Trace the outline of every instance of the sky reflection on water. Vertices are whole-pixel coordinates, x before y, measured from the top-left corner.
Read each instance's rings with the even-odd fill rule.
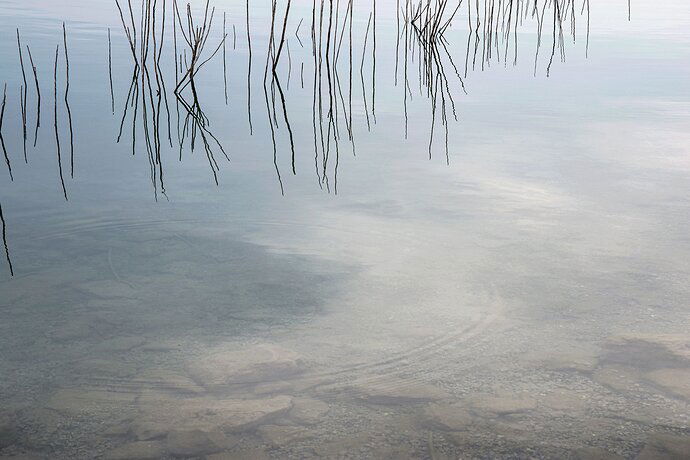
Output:
[[[281,49],[285,3],[278,3],[274,47],[269,48],[271,2],[250,5],[252,63],[250,75],[245,3],[218,1],[209,37],[197,65],[219,50],[194,77],[196,93],[184,73],[193,58],[179,28],[175,60],[171,3],[166,3],[166,31],[142,61],[140,28],[133,57],[114,1],[3,1],[0,52],[8,94],[2,130],[14,181],[3,164],[0,194],[8,264],[0,257],[0,454],[56,458],[133,457],[320,458],[681,458],[688,449],[688,290],[689,102],[690,12],[681,1],[633,4],[629,23],[625,1],[592,2],[588,26],[582,3],[575,6],[575,43],[570,20],[563,22],[563,52],[553,44],[553,10],[547,7],[536,64],[539,23],[528,13],[514,30],[497,21],[489,43],[481,1],[479,30],[463,4],[442,37],[431,37],[397,20],[395,2],[376,2],[376,54],[372,4],[353,3],[351,41],[346,1],[342,0],[328,41],[328,2],[320,41],[312,45],[312,2],[292,2]],[[26,77],[27,160],[23,155],[22,84],[15,27],[19,27]],[[71,174],[70,126],[66,103],[65,39],[69,49],[69,101],[74,137],[74,178]],[[37,101],[27,45],[31,51],[41,89],[41,123],[34,148]],[[202,22],[203,2],[194,2],[193,19]],[[58,164],[54,120],[62,151]],[[152,51],[163,43],[160,62]]]

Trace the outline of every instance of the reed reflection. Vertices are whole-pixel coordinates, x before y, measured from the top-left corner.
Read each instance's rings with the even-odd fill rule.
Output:
[[[232,18],[224,11],[221,25],[214,23],[216,8],[207,0],[196,14],[190,4],[181,5],[158,0],[114,0],[114,8],[130,54],[131,76],[122,104],[115,142],[120,143],[128,136],[133,156],[142,148],[148,160],[150,181],[155,199],[166,194],[165,167],[167,150],[181,162],[186,149],[193,153],[200,142],[215,184],[219,185],[219,156],[230,159],[222,138],[213,132],[206,111],[214,101],[202,101],[200,71],[221,55],[223,100],[229,111],[246,111],[248,133],[270,136],[273,167],[281,194],[285,194],[287,185],[279,166],[288,159],[292,175],[297,175],[300,163],[298,152],[313,151],[313,169],[319,188],[337,194],[341,152],[346,150],[356,157],[356,133],[375,130],[377,119],[377,60],[382,58],[377,43],[382,32],[377,29],[377,6],[375,1],[355,11],[353,0],[313,0],[309,17],[289,0],[271,0],[270,16],[266,22],[247,0],[243,18]],[[541,68],[550,76],[556,59],[565,60],[567,35],[574,42],[578,36],[576,23],[584,17],[585,54],[589,52],[590,0],[583,0],[578,6],[574,0],[461,0],[452,4],[445,0],[397,0],[395,7],[394,85],[401,85],[401,138],[409,138],[409,106],[414,96],[428,104],[428,129],[427,158],[432,159],[436,142],[442,143],[446,163],[451,163],[450,125],[459,121],[460,99],[469,89],[466,80],[470,72],[486,70],[495,64],[518,65],[520,29],[534,32],[534,74]],[[62,129],[69,135],[69,178],[75,177],[75,134],[72,115],[82,101],[72,99],[70,58],[67,25],[62,24],[61,44],[56,44],[53,68],[53,99],[54,137],[60,186],[64,199],[69,199],[63,171]],[[41,120],[41,87],[34,57],[19,28],[15,29],[18,54],[20,139],[24,161],[28,163],[29,130],[33,128],[33,147],[37,145]],[[257,123],[252,105],[253,57],[257,49],[265,52],[262,88],[266,116]],[[5,83],[0,118],[0,142],[10,182],[14,180],[12,144],[6,144],[5,116],[12,117],[11,92]],[[228,42],[228,21],[236,19],[246,21],[247,66],[228,66],[229,53],[237,49],[239,38],[232,24],[232,49]],[[107,80],[110,113],[116,113],[112,33],[107,28]],[[246,70],[246,107],[231,103],[234,88],[229,86],[234,77],[242,81]],[[292,104],[311,105],[311,123],[290,114]],[[449,31],[467,29],[465,44],[449,37]],[[33,96],[35,103],[34,125],[29,127],[28,102]],[[33,74],[33,86],[28,81],[25,56]],[[207,71],[203,78],[220,78],[220,72]],[[299,63],[299,86],[293,81],[297,79],[292,63]],[[302,89],[311,87],[310,98],[301,98]],[[306,123],[311,136],[300,135]],[[356,15],[361,20],[359,28],[354,26]],[[308,26],[311,47],[304,31]],[[65,72],[59,71],[62,59]]]
[[[212,8],[209,15],[209,3],[207,0],[201,24],[196,24],[189,2],[186,7],[186,25],[184,24],[176,2],[174,3],[175,13],[177,19],[176,23],[180,30],[188,48],[184,49],[184,69],[181,77],[178,81],[174,91],[177,101],[186,110],[182,130],[179,136],[180,160],[184,143],[189,138],[190,148],[193,153],[196,144],[197,136],[201,139],[215,182],[218,186],[218,176],[219,166],[215,158],[214,147],[218,148],[229,162],[228,156],[219,140],[209,129],[210,121],[203,111],[199,98],[195,78],[197,74],[219,51],[225,44],[226,37],[225,30],[223,30],[223,38],[208,57],[202,58],[205,46],[209,38],[212,28],[215,8]],[[185,55],[188,49],[190,56]],[[188,88],[187,94],[185,98],[185,92]]]

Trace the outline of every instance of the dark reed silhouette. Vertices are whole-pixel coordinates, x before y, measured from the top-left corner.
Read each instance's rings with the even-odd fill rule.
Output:
[[[277,154],[276,133],[277,119],[275,115],[275,92],[271,92],[271,102],[269,102],[269,86],[272,91],[274,89],[275,79],[274,64],[276,63],[274,53],[274,40],[275,28],[276,10],[277,4],[276,0],[272,0],[270,37],[269,35],[268,48],[263,80],[263,89],[271,137],[273,152],[273,163],[282,196],[284,193],[284,187],[280,171],[277,160]],[[268,86],[269,68],[271,68],[271,82]]]
[[[535,75],[541,65],[550,76],[557,55],[564,62],[568,34],[575,42],[577,13],[574,0],[460,0],[451,7],[446,0],[397,0],[394,83],[401,81],[405,140],[409,131],[408,103],[417,91],[423,104],[429,104],[428,157],[432,159],[435,146],[443,144],[446,164],[450,162],[449,124],[458,120],[457,95],[466,94],[464,78],[473,70],[484,70],[498,63],[516,65],[518,60],[518,29],[530,23],[536,26],[536,49],[533,54]],[[363,110],[367,131],[374,130],[376,121],[375,103],[377,76],[377,5],[370,11],[362,11],[369,17],[363,33],[353,36],[353,0],[313,0],[310,33],[312,59],[304,60],[301,51],[306,44],[301,33],[304,19],[291,16],[291,0],[272,0],[270,34],[267,45],[263,87],[273,152],[273,162],[281,192],[285,193],[279,158],[288,149],[280,147],[281,139],[289,142],[291,171],[296,174],[299,137],[294,136],[288,101],[292,92],[304,88],[310,75],[313,79],[311,91],[314,167],[319,188],[337,194],[341,144],[346,139],[356,156],[354,114]],[[131,123],[131,153],[136,154],[139,146],[146,151],[155,200],[160,193],[167,198],[164,177],[164,143],[174,150],[166,81],[163,69],[166,17],[172,20],[173,62],[175,70],[174,102],[177,113],[177,145],[180,161],[186,145],[192,151],[201,142],[215,183],[219,184],[217,152],[230,159],[220,141],[210,130],[210,121],[202,107],[203,85],[197,85],[200,71],[222,50],[223,81],[225,101],[229,104],[227,52],[227,16],[223,13],[222,37],[217,45],[210,46],[215,11],[206,0],[203,16],[193,16],[189,2],[181,14],[176,0],[172,3],[173,15],[166,16],[166,1],[142,0],[141,9],[133,7],[133,0],[115,0],[132,59],[132,76],[122,107],[117,143],[124,139],[127,120]],[[63,197],[68,200],[63,168],[59,121],[58,76],[60,45],[55,49],[53,101],[54,131],[59,176]],[[66,27],[62,24],[65,72],[64,104],[70,135],[70,174],[74,176],[74,136],[70,104],[70,67]],[[454,19],[466,14],[467,42],[463,51],[465,64],[463,75],[455,62],[458,54],[445,36]],[[19,94],[25,162],[26,156],[28,87],[20,32],[17,28],[17,44],[23,81]],[[246,1],[247,76],[247,114],[250,135],[254,133],[251,104],[253,47],[250,26],[250,3]],[[33,71],[36,101],[35,147],[41,122],[41,94],[37,68],[28,45],[24,45]],[[7,87],[5,83],[0,111],[0,143],[10,179],[14,180],[12,164],[2,135],[7,103]],[[363,109],[353,108],[354,52],[358,52],[362,51],[359,69]],[[111,32],[108,28],[108,74],[112,113],[115,109]],[[585,37],[585,57],[589,53],[590,0],[583,0],[579,14],[586,18]],[[0,207],[5,255],[12,276],[14,272],[6,237],[5,220]],[[300,89],[292,83],[294,59],[300,61]],[[291,46],[287,31],[292,31],[300,47]],[[238,41],[233,24],[233,50]],[[183,39],[178,50],[178,31]]]
[[[5,82],[4,86],[2,104],[0,110],[0,145],[2,148],[6,164],[11,181],[14,180],[11,163],[5,143],[4,137],[2,133],[5,112],[7,97],[7,85]]]
[[[250,135],[254,134],[253,133],[253,129],[251,113],[251,82],[252,60],[252,48],[251,44],[250,21],[250,7],[249,0],[246,0],[246,31],[248,51],[247,85],[247,110],[248,120],[250,131]]]
[[[375,106],[376,82],[376,54],[377,44],[376,21],[376,0],[373,0],[373,13],[372,48],[372,118],[376,124]]]
[[[131,4],[131,0],[127,3],[127,19],[118,0],[116,2],[125,35],[128,41],[134,66],[130,85],[124,105],[117,142],[121,141],[124,126],[129,110],[133,109],[131,120],[132,154],[136,154],[136,139],[138,123],[140,123],[149,165],[150,178],[156,200],[159,192],[166,197],[162,153],[162,126],[161,115],[165,112],[167,132],[168,144],[172,147],[172,142],[170,114],[165,81],[160,65],[164,43],[166,16],[166,1],[159,8],[156,2],[143,2],[138,25]],[[157,18],[157,13],[160,8],[162,16],[160,22]],[[160,26],[160,32],[156,29]]]
[[[552,36],[546,69],[547,76],[551,73],[556,54],[565,59],[566,29],[575,40],[575,2],[571,0],[474,0],[460,0],[452,5],[446,0],[396,0],[394,85],[398,83],[399,72],[403,72],[402,112],[404,119],[404,137],[408,137],[408,102],[412,97],[410,68],[417,68],[416,83],[420,95],[429,100],[430,112],[428,155],[432,155],[439,127],[442,131],[445,156],[449,162],[449,121],[458,119],[456,103],[457,95],[466,92],[463,77],[455,62],[456,54],[445,35],[461,11],[466,14],[467,40],[464,76],[472,69],[489,67],[495,62],[516,64],[518,57],[517,30],[531,18],[537,29],[535,73],[548,29]],[[371,132],[376,122],[377,42],[379,36],[378,5],[373,1],[366,26],[358,37],[353,37],[353,0],[313,0],[311,20],[312,59],[312,118],[314,162],[319,187],[337,193],[337,176],[342,139],[349,141],[354,156],[356,152],[353,100],[353,51],[361,52],[359,75],[366,129]],[[142,0],[140,9],[132,0],[115,0],[132,58],[132,78],[124,101],[117,140],[123,140],[127,120],[131,121],[131,152],[135,155],[139,141],[147,153],[155,197],[160,192],[165,195],[163,145],[173,146],[168,95],[162,66],[166,21],[166,2]],[[198,73],[222,48],[224,101],[229,104],[227,49],[227,14],[223,13],[222,39],[206,53],[215,11],[207,0],[202,18],[193,18],[189,3],[182,12],[174,0],[172,17],[173,61],[175,68],[174,102],[177,114],[177,144],[180,160],[188,140],[191,151],[201,141],[216,184],[219,170],[215,152],[228,156],[220,141],[210,130],[210,122],[203,109],[196,81]],[[273,0],[264,76],[264,88],[269,125],[272,136],[274,165],[284,193],[278,165],[280,133],[284,127],[289,149],[292,174],[297,174],[298,137],[294,136],[288,97],[293,90],[293,60],[300,59],[300,89],[305,87],[305,62],[296,50],[305,48],[301,33],[305,18],[291,18],[291,0]],[[70,175],[74,176],[74,135],[70,102],[70,67],[66,28],[64,22],[62,26],[66,78],[64,100],[70,135]],[[254,49],[250,24],[250,2],[246,0],[246,16],[248,60],[247,75],[247,114],[250,135],[254,132],[252,116],[252,63]],[[37,141],[41,115],[41,95],[35,64],[28,45],[26,50],[33,69],[37,98],[34,146]],[[108,74],[112,113],[115,109],[111,32],[108,28]],[[21,86],[22,124],[26,132],[26,105],[28,83]],[[587,16],[586,55],[589,47],[589,0],[584,0],[579,13]],[[21,36],[17,29],[17,41],[22,74],[26,81]],[[291,30],[301,47],[291,46],[287,30]],[[182,48],[178,49],[178,31],[184,39]],[[233,24],[233,50],[238,41]],[[56,145],[61,151],[59,135],[56,131]],[[9,155],[5,154],[9,170]]]
[[[27,107],[28,87],[25,70],[19,28],[16,29],[17,44],[21,71],[22,74],[23,84],[20,88],[20,102],[22,126],[23,147],[23,151],[25,163],[28,163],[27,150]]]
[[[70,76],[70,68],[68,52],[66,28],[64,21],[62,25],[63,31],[63,36],[65,64],[65,77],[66,75],[65,85],[64,100],[68,118],[70,141],[70,176],[74,178],[74,136],[72,120],[72,115],[69,100]]]
[[[1,202],[0,205],[0,223],[2,227],[2,236],[5,254],[6,259],[11,276],[14,276],[14,271],[8,245],[6,231],[6,225]]]
[[[282,29],[278,49],[273,57],[272,68],[271,66],[272,81],[278,90],[281,102],[283,115],[285,124],[288,131],[291,151],[291,162],[293,174],[296,174],[294,138],[288,115],[285,97],[280,80],[276,71],[284,45],[285,45],[286,41],[285,37],[291,4],[291,0],[287,0],[286,10],[284,15]],[[272,39],[269,46],[273,46]],[[288,86],[289,84],[289,75],[288,77]],[[288,46],[288,54],[289,52],[289,44]],[[270,50],[268,54],[272,54]]]
[[[226,14],[224,11],[223,16],[223,35],[224,35],[222,48],[223,52],[222,58],[223,60],[223,76],[224,90],[225,104],[228,105],[228,97],[227,74],[227,64],[226,41],[227,36],[226,29]]]
[[[299,35],[299,31],[303,22],[303,19],[305,18],[301,18],[299,23],[295,31],[295,36],[297,39],[299,43],[302,48],[304,47],[303,43]]]
[[[364,75],[364,68],[366,52],[368,37],[371,24],[372,14],[370,14],[366,30],[362,52],[362,55],[360,67],[360,75],[362,88],[362,92],[364,105],[364,109],[366,117],[367,128],[370,132],[371,126],[369,118],[369,112],[367,103],[365,82]]]
[[[186,114],[180,145],[184,144],[185,138],[189,134],[191,150],[194,150],[197,134],[202,142],[204,150],[216,184],[218,184],[218,178],[219,166],[215,158],[214,146],[218,148],[229,162],[229,157],[219,140],[209,129],[210,121],[202,109],[195,80],[196,75],[208,62],[214,58],[224,44],[226,39],[225,30],[222,40],[205,60],[203,53],[211,32],[215,11],[215,7],[209,11],[210,4],[207,0],[205,7],[202,22],[196,23],[189,2],[186,8],[186,27],[182,21],[182,17],[176,4],[175,13],[184,40],[187,44],[189,52],[189,60],[184,62],[187,67],[175,88],[174,92],[180,104],[184,107]],[[189,99],[185,97],[185,89],[189,89]]]
[[[38,134],[41,123],[41,95],[39,82],[37,72],[37,68],[34,63],[31,51],[28,45],[26,47],[33,73],[36,92],[37,97],[36,100],[37,105],[36,108],[36,120],[33,146],[36,147]]]
[[[61,148],[59,136],[58,119],[58,83],[57,76],[59,52],[59,45],[57,45],[55,53],[54,74],[54,90],[53,94],[54,98],[54,128],[59,176],[64,198],[68,201],[68,197],[65,185],[62,165]]]
[[[111,100],[111,109],[113,116],[115,113],[115,101],[113,81],[112,70],[112,52],[111,31],[108,27],[108,63],[109,81],[109,85]]]
[[[406,45],[405,54],[418,50],[420,93],[429,98],[431,105],[431,121],[428,146],[428,155],[431,160],[437,117],[438,112],[444,132],[444,151],[446,160],[449,164],[448,135],[448,103],[452,111],[453,118],[457,121],[457,117],[453,92],[444,67],[448,65],[453,69],[461,88],[464,92],[464,83],[445,43],[443,36],[449,22],[457,12],[457,7],[448,19],[444,19],[445,3],[429,4],[423,10],[418,6],[416,10],[412,9],[411,19],[408,24],[411,36],[406,36]],[[407,70],[405,70],[405,86],[407,86]],[[407,8],[406,15],[411,10]],[[425,90],[421,91],[421,85]]]

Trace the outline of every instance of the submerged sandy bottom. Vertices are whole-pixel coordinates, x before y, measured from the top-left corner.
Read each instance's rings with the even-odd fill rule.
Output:
[[[260,67],[266,57],[268,5],[258,7],[251,26],[256,30],[254,73],[245,73],[244,5],[228,1],[228,29],[237,24],[238,48],[228,46],[229,105],[225,105],[222,61],[213,59],[199,76],[204,108],[232,161],[221,160],[218,187],[202,150],[164,149],[166,194],[154,193],[143,138],[132,157],[128,138],[115,142],[133,66],[112,0],[93,0],[89,8],[52,1],[5,0],[1,58],[17,71],[16,25],[36,54],[44,95],[49,101],[53,48],[63,40],[62,21],[66,21],[71,53],[77,174],[67,180],[68,202],[59,185],[51,118],[44,118],[38,145],[23,162],[18,100],[19,72],[9,73],[6,137],[17,180],[0,182],[8,245],[16,273],[12,278],[0,260],[0,458],[85,459],[419,458],[436,460],[465,458],[682,459],[690,452],[690,342],[688,236],[690,183],[688,98],[681,90],[688,74],[687,6],[679,0],[637,6],[629,23],[624,1],[592,2],[592,31],[578,21],[578,45],[568,43],[568,62],[555,62],[548,79],[541,65],[534,71],[534,29],[521,29],[520,64],[510,66],[511,48],[490,66],[473,66],[463,25],[449,33],[447,76],[455,82],[457,97],[444,116],[432,111],[418,55],[409,65],[409,101],[398,68],[393,2],[379,11],[376,119],[366,106],[371,66],[355,85],[354,114],[356,152],[344,141],[326,166],[311,149],[317,137],[309,39],[310,3],[294,5],[291,32],[302,18],[303,48],[292,40],[292,89],[286,94],[296,141],[296,165],[291,163],[287,133],[280,118],[275,161],[270,111],[264,112]],[[113,29],[115,100],[109,99],[106,28]],[[355,58],[359,60],[369,9],[357,8]],[[68,125],[60,118],[66,169]],[[461,88],[457,79],[465,62],[471,67]],[[544,61],[551,44],[544,24]],[[254,117],[253,134],[246,132],[249,113]],[[33,99],[30,95],[29,128],[33,126]],[[306,82],[297,83],[304,62]]]
[[[390,363],[331,372],[309,356],[273,343],[223,344],[173,366],[169,364],[185,345],[185,340],[156,342],[135,337],[116,337],[105,341],[93,358],[66,365],[79,375],[71,385],[45,392],[33,387],[29,402],[4,404],[0,428],[3,458],[97,458],[118,459],[145,458],[508,458],[681,458],[688,452],[687,399],[690,395],[687,341],[671,336],[612,338],[600,353],[569,353],[534,357],[534,368],[525,370],[520,381],[511,381],[511,369],[495,372],[470,366],[453,380],[426,380],[412,370],[405,371],[404,360],[385,372],[378,370]],[[644,355],[656,357],[652,363],[639,361]],[[14,378],[31,378],[29,369]],[[66,346],[63,338],[55,346]],[[458,359],[472,359],[459,353]]]
[[[254,458],[682,458],[690,449],[688,410],[690,371],[690,344],[684,333],[610,333],[592,327],[584,337],[575,319],[534,321],[516,300],[468,289],[434,290],[434,271],[405,287],[390,280],[408,279],[401,260],[354,270],[344,264],[327,266],[292,255],[271,255],[272,262],[256,269],[265,275],[255,282],[246,276],[231,286],[214,277],[205,256],[183,268],[191,273],[204,269],[205,282],[163,273],[145,278],[117,272],[124,256],[110,253],[113,268],[97,281],[77,272],[13,279],[15,288],[3,313],[2,408],[0,415],[0,454],[5,458]],[[238,243],[230,252],[260,267],[266,254],[252,244]],[[170,256],[202,241],[192,236],[187,241],[165,242]],[[329,288],[330,278],[348,279],[348,289]],[[313,299],[326,292],[335,303],[323,305]],[[61,308],[44,309],[51,299],[63,299]],[[237,294],[214,305],[226,288]],[[242,293],[258,301],[255,308],[248,308]],[[392,266],[398,267],[394,279],[385,276]],[[214,252],[218,264],[225,264],[223,253]],[[168,270],[182,270],[171,261]],[[412,294],[428,287],[421,297]]]

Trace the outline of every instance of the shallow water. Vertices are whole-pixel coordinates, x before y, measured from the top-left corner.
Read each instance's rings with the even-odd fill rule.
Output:
[[[390,0],[376,3],[375,38],[372,4],[354,2],[350,35],[346,1],[317,9],[313,42],[311,2],[292,2],[274,78],[267,58],[271,28],[271,2],[250,3],[251,73],[244,3],[219,0],[200,63],[218,51],[194,76],[199,111],[187,121],[186,105],[196,102],[188,85],[177,99],[173,91],[192,57],[181,31],[185,9],[173,35],[172,3],[168,3],[159,67],[147,56],[148,80],[141,81],[114,1],[0,1],[0,56],[7,93],[2,132],[13,177],[2,162],[0,189],[6,257],[0,257],[0,456],[28,458],[683,458],[690,450],[689,220],[690,172],[689,10],[682,1],[640,4],[611,0],[575,6],[575,42],[570,11],[562,25],[564,62],[553,40],[553,7],[537,1],[542,27],[522,1],[518,20],[495,16],[495,34],[484,34],[486,1],[470,7],[470,34],[465,2],[440,40],[423,42]],[[25,163],[21,103],[23,82],[15,29],[19,27],[27,83]],[[26,45],[31,49],[41,93],[40,125],[34,146],[38,102]],[[67,107],[63,23],[68,47],[72,151]],[[278,53],[286,2],[278,3],[273,57]],[[142,42],[140,2],[133,2],[138,45]],[[150,50],[161,44],[162,5],[156,4],[157,40]],[[195,24],[202,22],[204,2],[193,2]],[[57,87],[53,82],[57,46]]]

